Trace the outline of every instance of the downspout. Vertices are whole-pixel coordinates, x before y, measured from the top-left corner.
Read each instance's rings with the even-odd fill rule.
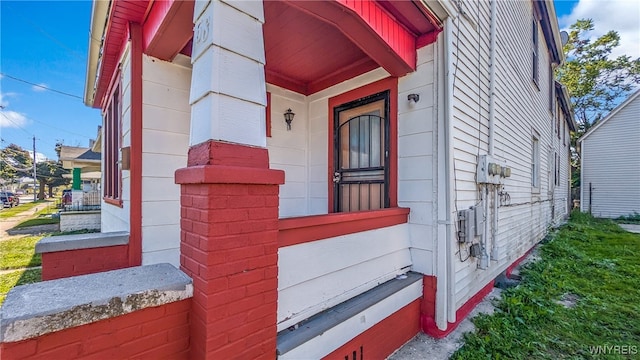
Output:
[[[488,143],[488,151],[490,156],[494,156],[495,142],[494,136],[495,130],[495,93],[496,71],[496,49],[497,27],[497,0],[491,0],[490,7],[490,16],[491,20],[490,27],[490,40],[489,97],[489,119],[488,130],[489,134]],[[493,206],[491,232],[491,248],[490,259],[497,261],[498,257],[497,237],[498,219],[498,186],[493,184]],[[488,201],[488,191],[486,201]]]
[[[446,68],[445,73],[444,121],[445,141],[444,148],[446,161],[445,166],[446,186],[445,190],[446,194],[446,244],[445,242],[447,277],[446,282],[447,286],[446,301],[447,320],[451,323],[456,323],[455,284],[455,279],[454,250],[452,244],[454,240],[454,232],[452,228],[453,221],[452,216],[452,207],[455,197],[453,193],[455,177],[454,170],[454,160],[452,151],[453,143],[453,107],[454,79],[453,72],[454,68],[453,63],[453,21],[451,17],[447,17],[445,24],[444,53],[445,63]],[[447,328],[447,324],[436,323],[439,329],[444,330]]]

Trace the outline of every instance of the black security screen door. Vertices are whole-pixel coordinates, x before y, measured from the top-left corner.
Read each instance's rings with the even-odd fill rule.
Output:
[[[334,211],[341,212],[371,210],[389,207],[388,181],[389,175],[388,161],[389,151],[389,90],[334,108]]]

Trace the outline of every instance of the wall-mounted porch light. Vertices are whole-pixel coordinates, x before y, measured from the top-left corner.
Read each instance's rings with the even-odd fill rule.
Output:
[[[291,124],[293,119],[295,115],[290,108],[284,113],[284,115],[285,121],[287,125],[287,130],[290,131],[291,129]]]
[[[413,94],[408,94],[407,99],[410,102],[417,103],[419,100],[420,99],[419,94],[411,93]]]

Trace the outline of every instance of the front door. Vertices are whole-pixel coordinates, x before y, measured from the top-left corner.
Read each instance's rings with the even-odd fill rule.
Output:
[[[371,210],[389,207],[389,191],[388,187],[389,169],[389,91],[384,91],[334,108],[334,208],[334,212],[343,212]]]

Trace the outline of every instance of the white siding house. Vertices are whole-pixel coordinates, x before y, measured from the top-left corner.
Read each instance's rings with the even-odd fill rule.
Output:
[[[491,287],[495,278],[512,266],[544,237],[548,228],[565,220],[569,210],[569,131],[573,125],[566,95],[553,79],[552,70],[563,61],[553,1],[380,1],[358,2],[258,1],[136,2],[123,0],[112,3],[119,11],[103,12],[109,23],[96,38],[104,38],[103,53],[119,55],[105,66],[90,58],[90,74],[87,83],[86,103],[103,109],[106,117],[121,118],[119,160],[109,173],[120,181],[119,198],[105,200],[102,215],[102,231],[131,231],[128,258],[147,264],[170,262],[194,278],[194,326],[218,330],[208,322],[226,314],[205,315],[223,301],[233,301],[233,312],[247,302],[251,315],[264,310],[266,319],[250,323],[278,334],[278,350],[283,359],[302,356],[343,358],[343,346],[367,331],[393,334],[389,320],[397,316],[436,337],[451,332]],[[339,324],[290,343],[290,333],[338,308],[356,309],[381,290],[385,294],[372,305],[342,316]],[[103,100],[121,83],[121,106],[115,111]],[[238,273],[254,282],[239,290],[230,288]],[[244,298],[254,291],[266,293],[254,303]],[[393,283],[409,278],[412,283],[400,288]],[[288,129],[284,113],[295,115]],[[102,151],[114,153],[106,140]],[[136,32],[135,21],[141,22],[141,33]],[[396,338],[396,347],[408,339]],[[225,341],[238,335],[223,334]]]
[[[598,217],[613,218],[640,213],[640,89],[630,96],[590,129],[579,141],[581,148],[581,211],[589,212]]]

